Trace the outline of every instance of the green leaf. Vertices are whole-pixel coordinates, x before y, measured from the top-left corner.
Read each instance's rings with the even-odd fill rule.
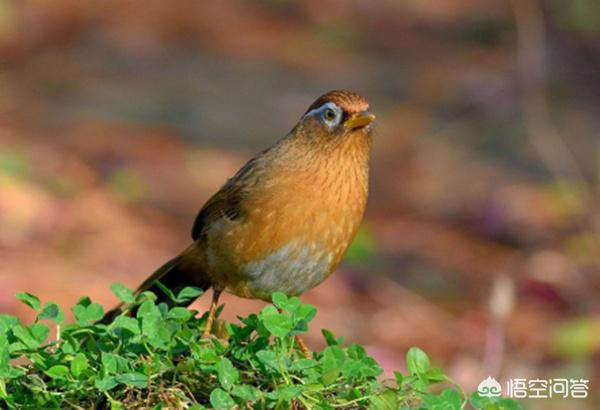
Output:
[[[424,409],[437,410],[460,410],[462,406],[460,394],[453,389],[447,388],[441,394],[437,395],[432,394],[428,394],[423,398],[422,405]]]
[[[145,300],[139,307],[137,313],[137,318],[143,318],[148,315],[156,315],[160,316],[160,312],[158,308],[153,300]]]
[[[148,377],[142,373],[136,372],[132,372],[130,373],[126,373],[115,376],[115,380],[120,383],[140,388],[144,388],[148,386]]]
[[[15,326],[19,324],[20,322],[18,318],[14,316],[6,314],[0,314],[0,334],[4,334]]]
[[[284,311],[290,314],[296,318],[297,318],[297,311],[301,309],[304,306],[311,306],[309,305],[303,305],[299,298],[294,296],[295,297],[289,297],[286,303],[285,302],[285,307]]]
[[[146,335],[150,337],[158,333],[159,329],[162,324],[162,319],[159,311],[156,309],[142,316],[142,334]]]
[[[309,322],[314,318],[317,312],[316,308],[312,305],[308,304],[301,304],[295,312],[295,317],[300,320],[305,320],[303,321]]]
[[[371,396],[369,410],[396,410],[400,408],[398,402],[397,397],[394,391],[390,390],[386,390],[381,394],[372,397]]]
[[[401,372],[397,371],[394,371],[394,378],[398,387],[401,387],[403,383],[404,377]]]
[[[114,374],[128,371],[128,361],[124,358],[114,353],[110,353],[102,352],[101,355],[101,361],[104,369],[106,373]]]
[[[134,303],[135,299],[134,293],[128,288],[125,286],[119,283],[114,283],[110,286],[113,292],[119,299],[125,303]]]
[[[112,389],[118,385],[118,383],[115,378],[116,377],[110,376],[105,376],[105,377],[101,379],[97,379],[94,381],[94,385],[98,390],[103,391],[107,391]]]
[[[82,296],[84,297],[80,297],[77,303],[77,305],[81,305],[85,307],[87,307],[92,304],[92,303],[91,299],[87,296]]]
[[[215,410],[230,410],[236,406],[235,402],[229,394],[220,388],[216,388],[211,392],[210,397],[210,402]]]
[[[94,303],[87,307],[87,315],[90,321],[94,322],[100,320],[104,317],[104,310],[103,308],[100,304]]]
[[[111,397],[109,397],[108,400],[110,404],[110,410],[125,410],[124,406],[123,406],[122,402],[116,400]]]
[[[323,352],[320,362],[322,369],[322,381],[324,385],[328,385],[334,382],[338,377],[344,365],[345,359],[345,353],[339,346],[328,346]]]
[[[294,319],[294,326],[293,333],[294,335],[308,331],[308,323],[313,319],[316,314],[316,308],[311,305],[302,304],[297,307],[294,311],[293,317]]]
[[[9,344],[6,336],[2,334],[0,337],[0,379],[9,377],[10,372],[10,359]]]
[[[260,391],[255,388],[251,386],[245,385],[238,385],[233,388],[231,393],[232,395],[241,399],[247,403],[251,403],[259,400],[261,397]]]
[[[280,292],[274,292],[272,296],[272,300],[273,304],[282,310],[286,308],[288,300],[288,298],[284,293]]]
[[[473,408],[477,409],[494,410],[521,410],[522,408],[517,402],[511,399],[500,397],[484,397],[480,396],[478,392],[474,392],[469,398],[469,402]]]
[[[69,368],[63,365],[54,365],[46,371],[46,374],[53,379],[66,379],[69,374]]]
[[[256,353],[256,357],[266,366],[278,370],[277,356],[275,352],[268,350],[261,350]]]
[[[184,287],[178,294],[175,300],[179,303],[185,303],[189,301],[194,300],[200,296],[204,293],[203,289],[196,287]]]
[[[173,292],[170,288],[166,286],[160,281],[155,281],[154,286],[158,288],[158,290],[166,296],[168,301],[171,301],[176,303],[177,304],[178,302]],[[147,300],[151,300],[155,302],[157,301],[157,297],[151,292],[147,291],[142,293],[143,298],[139,297],[138,298],[138,303],[145,299]],[[151,294],[155,297],[149,299],[144,296],[147,294]]]
[[[430,368],[430,369],[426,371],[425,376],[427,380],[433,383],[440,382],[444,381],[446,378],[444,373],[442,369],[438,368]]]
[[[26,327],[22,325],[16,325],[12,330],[15,337],[22,342],[25,347],[29,349],[36,349],[40,346],[41,342],[36,338],[32,334],[30,328]]]
[[[104,368],[107,373],[113,373],[111,374],[117,373],[118,370],[117,366],[117,362],[116,355],[109,353],[102,352],[101,356],[101,360]]]
[[[352,359],[345,362],[342,368],[342,374],[346,377],[352,379],[358,378],[375,377],[379,375],[383,372],[383,369],[379,366],[375,360],[369,357],[366,357],[359,360],[357,359]]]
[[[417,347],[412,347],[408,350],[406,359],[407,363],[407,369],[410,374],[422,374],[426,372],[430,367],[430,363],[429,359],[427,355],[424,351]]]
[[[136,303],[143,303],[143,302],[148,300],[156,302],[155,301],[159,298],[157,298],[156,294],[150,291],[142,291],[136,298]],[[157,284],[159,283],[161,282],[157,282]]]
[[[303,358],[304,359],[299,359],[293,362],[290,368],[292,370],[296,371],[300,371],[306,369],[312,368],[318,365],[318,364],[315,360]]]
[[[78,323],[82,326],[90,326],[95,322],[103,318],[104,314],[104,310],[102,306],[96,303],[92,303],[86,306],[80,303],[76,305],[71,309]]]
[[[26,292],[19,292],[16,296],[20,301],[32,308],[36,311],[39,312],[41,307],[39,298],[34,295],[31,294]]]
[[[62,324],[65,318],[64,313],[61,307],[54,302],[47,302],[41,312],[37,315],[39,320],[43,320],[45,319],[54,321],[57,324]]]
[[[82,374],[89,366],[88,360],[84,353],[78,353],[71,362],[70,367],[71,372],[75,378],[79,378]]]
[[[338,345],[338,341],[336,340],[335,336],[331,331],[326,329],[322,329],[321,331],[323,335],[328,346],[334,346]]]
[[[192,343],[190,347],[194,358],[203,363],[213,364],[218,362],[220,359],[216,352],[214,348],[203,345],[200,345],[196,343]]]
[[[49,334],[49,329],[47,325],[40,323],[36,323],[34,324],[33,324],[28,327],[31,335],[40,345],[44,343],[47,339]]]
[[[302,386],[287,386],[279,388],[273,392],[273,396],[275,396],[277,400],[282,401],[288,403],[297,396],[301,394],[302,390]]]
[[[352,344],[347,350],[348,357],[360,360],[365,358],[368,357],[365,348],[357,344]]]
[[[159,318],[159,324],[157,328],[155,333],[148,335],[148,342],[154,347],[162,349],[167,350],[171,338],[171,334],[168,325],[163,322]],[[145,321],[148,318],[144,318]]]
[[[119,316],[113,321],[112,326],[114,330],[119,329],[124,329],[129,331],[135,335],[137,335],[141,332],[138,320],[134,319],[130,317],[123,316]]]
[[[282,314],[273,314],[275,315],[270,315],[263,318],[263,323],[265,327],[273,336],[282,338],[288,336],[292,330],[293,326],[291,319],[287,316]]]
[[[174,307],[167,312],[166,318],[168,319],[172,319],[180,321],[185,321],[189,320],[192,316],[192,312],[188,309],[184,307]]]
[[[217,365],[218,378],[221,385],[225,390],[230,391],[233,387],[239,380],[239,373],[234,367],[229,359],[223,358]]]

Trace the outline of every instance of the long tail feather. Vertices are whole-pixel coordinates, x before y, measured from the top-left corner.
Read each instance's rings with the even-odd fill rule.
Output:
[[[205,291],[209,289],[212,284],[209,276],[203,272],[198,270],[195,264],[186,263],[185,258],[186,252],[168,261],[157,270],[141,284],[135,292],[136,296],[145,291],[152,291],[157,297],[157,304],[163,302],[171,306],[178,304],[173,300],[172,295],[176,295],[184,288],[190,286],[199,287]],[[106,313],[100,323],[109,324],[128,307],[122,303],[118,306]],[[193,301],[189,301],[180,305],[188,305]],[[171,292],[165,292],[165,288]]]

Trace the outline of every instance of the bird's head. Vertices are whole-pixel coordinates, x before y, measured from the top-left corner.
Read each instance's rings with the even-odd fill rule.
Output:
[[[369,105],[365,98],[356,93],[349,91],[331,91],[319,97],[315,102],[313,102],[299,122],[305,134],[315,138],[330,140],[338,140],[350,136],[370,136],[371,124],[376,117],[368,112]]]

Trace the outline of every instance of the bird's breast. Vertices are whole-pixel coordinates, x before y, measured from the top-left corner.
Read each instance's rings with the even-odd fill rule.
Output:
[[[362,219],[367,195],[367,184],[363,175],[323,174],[316,175],[310,172],[279,173],[277,180],[263,181],[259,188],[244,199],[242,217],[237,220],[219,220],[209,230],[205,246],[207,262],[217,281],[225,284],[232,292],[242,296],[267,299],[276,291],[297,295],[315,286],[327,277],[337,266],[350,243]]]

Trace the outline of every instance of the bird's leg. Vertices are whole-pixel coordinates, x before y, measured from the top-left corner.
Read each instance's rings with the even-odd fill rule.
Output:
[[[301,337],[296,335],[294,339],[299,349],[302,353],[307,359],[312,357],[312,353],[304,341]]]
[[[221,293],[223,289],[215,287],[213,287],[212,299],[207,320],[203,333],[203,337],[207,337],[210,336],[216,312],[218,305],[218,301]]]

